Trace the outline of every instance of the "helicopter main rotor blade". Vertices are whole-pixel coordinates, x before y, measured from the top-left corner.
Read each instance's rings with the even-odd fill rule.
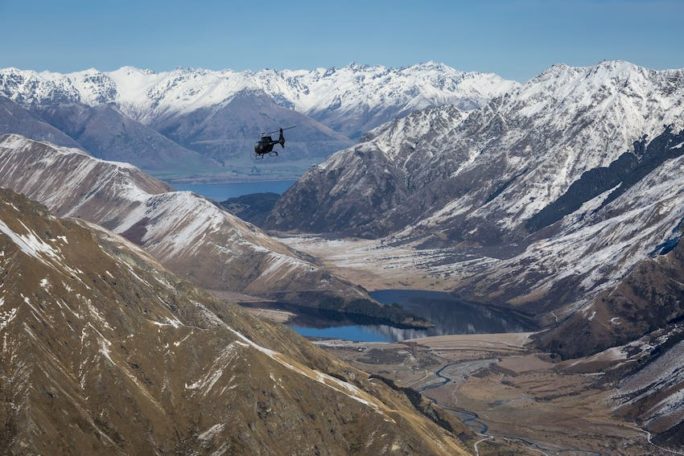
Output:
[[[261,134],[263,135],[277,133],[279,133],[280,130],[275,130],[270,132],[264,133]],[[296,127],[296,124],[295,126],[291,126],[284,128],[282,128],[283,131],[291,129]]]

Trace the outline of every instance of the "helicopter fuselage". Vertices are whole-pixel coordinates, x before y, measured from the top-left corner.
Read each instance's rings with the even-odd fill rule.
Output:
[[[280,134],[278,140],[274,140],[271,136],[267,135],[263,135],[255,145],[254,147],[254,151],[257,157],[263,156],[267,154],[273,154],[278,155],[277,151],[274,151],[273,148],[276,144],[280,144],[282,148],[284,148],[285,140],[283,133],[283,129],[280,129]]]
[[[255,153],[259,155],[266,154],[272,152],[275,144],[278,144],[278,141],[274,141],[270,136],[264,136],[255,144],[254,149]]]

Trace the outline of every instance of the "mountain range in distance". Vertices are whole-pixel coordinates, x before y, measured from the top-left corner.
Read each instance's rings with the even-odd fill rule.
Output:
[[[335,151],[352,144],[368,131],[389,120],[429,106],[453,104],[464,110],[471,110],[517,85],[494,74],[461,72],[440,63],[429,62],[400,69],[372,66],[351,65],[343,68],[246,72],[181,69],[159,73],[128,67],[110,72],[91,70],[66,74],[30,71],[8,68],[0,70],[0,95],[15,103],[12,111],[22,111],[4,131],[52,141],[59,145],[72,146],[76,143],[99,158],[130,162],[159,177],[170,179],[189,179],[294,178]],[[287,139],[287,152],[276,160],[255,163],[252,154],[253,145],[260,133],[295,124]],[[65,134],[61,136],[47,127],[51,126]]]

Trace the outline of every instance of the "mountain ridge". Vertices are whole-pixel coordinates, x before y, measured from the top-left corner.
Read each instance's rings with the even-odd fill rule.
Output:
[[[83,221],[58,219],[37,203],[5,189],[0,190],[0,307],[0,331],[3,339],[0,413],[3,423],[0,446],[11,453],[84,454],[151,454],[155,453],[238,454],[314,454],[330,455],[361,451],[371,454],[467,454],[460,441],[414,408],[406,397],[333,358],[285,328],[255,319],[236,307],[219,302],[161,267],[156,261],[117,235]],[[466,436],[468,432],[455,420],[449,420],[452,428]]]
[[[309,257],[286,246],[204,198],[189,192],[172,192],[168,186],[131,165],[95,159],[79,149],[69,149],[30,140],[17,135],[0,136],[0,184],[44,203],[59,216],[80,217],[120,234],[142,247],[171,270],[207,289],[245,292],[298,305],[354,314],[402,324],[421,324],[397,310],[386,309],[370,298],[365,290],[332,274]]]
[[[138,166],[169,178],[210,177],[216,180],[248,175],[266,178],[290,178],[297,176],[335,151],[352,144],[362,135],[386,121],[429,106],[451,104],[470,110],[517,85],[491,73],[462,72],[441,64],[429,62],[399,69],[376,66],[352,65],[340,68],[305,70],[222,71],[182,69],[156,73],[126,66],[111,72],[92,70],[71,73],[39,72],[10,68],[0,69],[0,94],[38,115],[43,120],[67,130],[79,132],[83,128],[77,117],[74,124],[48,115],[75,105],[96,113],[103,106],[113,106],[136,130],[152,129],[177,143],[166,146],[199,163],[200,170],[183,171],[179,164],[182,160],[158,147],[161,140],[145,143],[145,135],[134,134],[127,143],[140,146],[139,157],[129,151],[123,156],[115,145],[122,145],[122,139],[112,133],[121,130],[120,122],[114,119],[104,123],[90,143],[81,145],[102,157],[120,159],[124,156]],[[255,162],[250,151],[259,133],[295,123],[301,127],[288,135],[288,151],[277,161]],[[214,164],[202,163],[181,147],[190,149]],[[244,94],[257,94],[248,103],[240,102]],[[21,133],[10,127],[1,133]]]
[[[412,192],[402,205],[394,204],[373,215],[381,221],[392,219],[402,224],[417,223],[433,214],[431,225],[438,224],[448,233],[469,232],[478,227],[481,231],[464,237],[469,240],[496,242],[501,238],[526,236],[520,224],[558,196],[586,170],[600,166],[606,166],[644,134],[654,136],[661,131],[663,124],[684,124],[684,70],[651,70],[625,62],[610,61],[589,67],[556,66],[465,116],[454,115],[434,128],[432,141],[424,141],[414,152],[416,167],[410,173]],[[300,183],[319,171],[331,172],[330,164],[360,148],[377,151],[393,162],[374,139],[338,153],[303,176]],[[276,210],[291,211],[297,206],[288,207],[288,201],[301,186],[297,185],[285,194]],[[286,218],[275,223],[278,229],[300,228],[295,220],[290,226]],[[375,236],[388,234],[388,228],[363,227]],[[416,135],[425,135],[409,128],[403,133],[409,143]],[[323,185],[314,191],[325,196],[332,189]],[[389,228],[395,231],[403,226],[393,223]],[[340,228],[349,229],[342,218]],[[356,165],[363,175],[361,162]],[[335,224],[325,231],[335,231]]]

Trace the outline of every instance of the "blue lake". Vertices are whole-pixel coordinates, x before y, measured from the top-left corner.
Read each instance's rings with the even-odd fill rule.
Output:
[[[270,192],[282,194],[297,181],[291,180],[278,180],[276,181],[238,182],[210,183],[174,183],[170,184],[175,190],[184,191],[191,191],[215,201],[220,202],[230,198],[236,197],[248,194]]]
[[[365,342],[389,342],[431,336],[454,334],[477,334],[515,332],[523,332],[535,329],[528,319],[509,310],[496,308],[465,302],[449,293],[423,290],[379,290],[369,294],[383,305],[397,304],[409,312],[433,323],[434,327],[427,329],[410,329],[374,324],[357,324],[347,321],[324,320],[319,315],[313,316],[299,313],[289,324],[290,327],[303,336],[314,339],[338,339]]]
[[[389,342],[393,340],[391,336],[379,329],[379,326],[371,325],[353,325],[335,326],[320,328],[301,326],[293,323],[290,327],[304,337],[315,339],[339,339],[356,341],[361,342]]]

